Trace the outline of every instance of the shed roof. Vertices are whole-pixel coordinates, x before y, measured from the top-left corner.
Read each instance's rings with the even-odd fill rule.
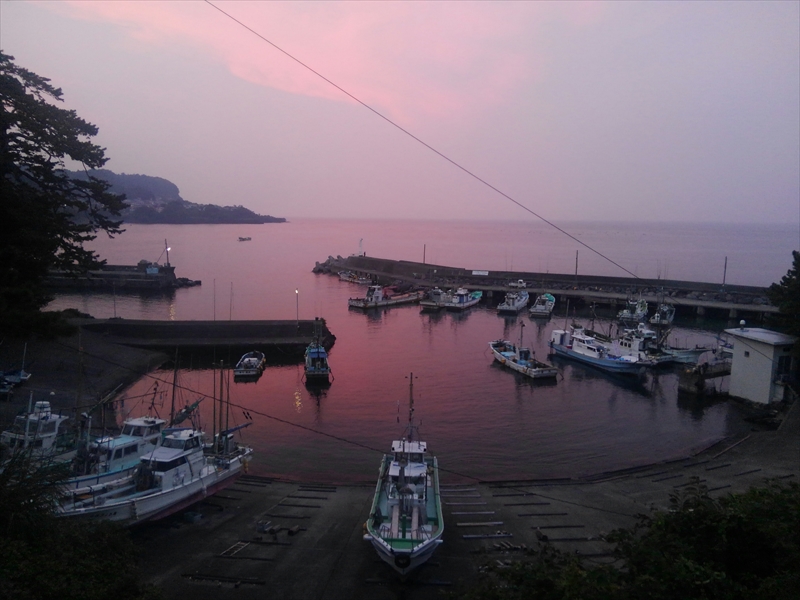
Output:
[[[761,328],[735,328],[733,329],[726,329],[725,332],[735,337],[747,339],[771,345],[789,345],[793,344],[797,341],[797,337]]]

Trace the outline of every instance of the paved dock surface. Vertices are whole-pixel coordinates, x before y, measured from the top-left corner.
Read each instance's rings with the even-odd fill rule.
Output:
[[[363,540],[363,526],[369,511],[374,484],[354,485],[278,481],[251,474],[243,475],[234,485],[182,514],[135,530],[134,538],[142,550],[142,570],[149,581],[161,587],[168,596],[215,600],[261,598],[338,600],[349,599],[437,598],[441,589],[452,589],[475,578],[481,564],[523,560],[543,542],[598,562],[613,561],[612,548],[601,536],[616,528],[632,526],[638,514],[668,507],[670,494],[678,493],[697,479],[715,496],[742,492],[769,479],[797,481],[800,476],[800,411],[795,403],[778,431],[755,431],[735,439],[727,439],[698,454],[684,459],[582,479],[536,480],[483,483],[442,481],[445,528],[444,541],[430,561],[404,582],[378,558],[371,545]]]

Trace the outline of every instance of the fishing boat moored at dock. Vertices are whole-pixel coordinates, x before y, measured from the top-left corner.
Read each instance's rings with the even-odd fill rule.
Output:
[[[419,302],[423,296],[423,292],[419,291],[415,291],[393,294],[391,288],[385,288],[379,285],[372,285],[368,287],[366,296],[363,298],[352,298],[348,300],[349,307],[353,308],[364,309],[384,307],[388,307],[398,305],[415,303]]]

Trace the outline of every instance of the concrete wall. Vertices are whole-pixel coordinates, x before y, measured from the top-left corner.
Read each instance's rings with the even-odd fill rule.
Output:
[[[781,398],[773,398],[773,381],[777,362],[776,350],[782,350],[783,346],[775,346],[750,339],[744,339],[736,337],[734,343],[730,384],[730,394],[737,397],[764,404]]]

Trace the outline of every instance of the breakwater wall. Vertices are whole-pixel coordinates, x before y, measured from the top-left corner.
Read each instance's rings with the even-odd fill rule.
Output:
[[[778,312],[778,308],[769,304],[765,288],[756,286],[724,285],[720,283],[571,274],[501,271],[482,271],[463,268],[361,256],[330,257],[323,263],[317,263],[314,271],[335,273],[343,269],[371,277],[383,284],[399,281],[423,287],[451,287],[457,285],[484,291],[489,299],[496,293],[503,294],[510,289],[508,283],[522,278],[531,293],[551,293],[559,299],[619,307],[631,296],[642,296],[649,302],[657,302],[662,298],[675,305],[678,312],[729,318],[754,318],[758,320]]]
[[[240,354],[252,350],[260,350],[273,359],[297,360],[302,357],[307,346],[318,337],[323,345],[328,349],[335,343],[335,337],[327,328],[324,319],[277,321],[161,321],[117,319],[97,320],[91,319],[80,322],[81,329],[102,335],[108,341],[122,345],[163,351],[169,353],[174,351],[207,354],[229,351],[238,359]]]

